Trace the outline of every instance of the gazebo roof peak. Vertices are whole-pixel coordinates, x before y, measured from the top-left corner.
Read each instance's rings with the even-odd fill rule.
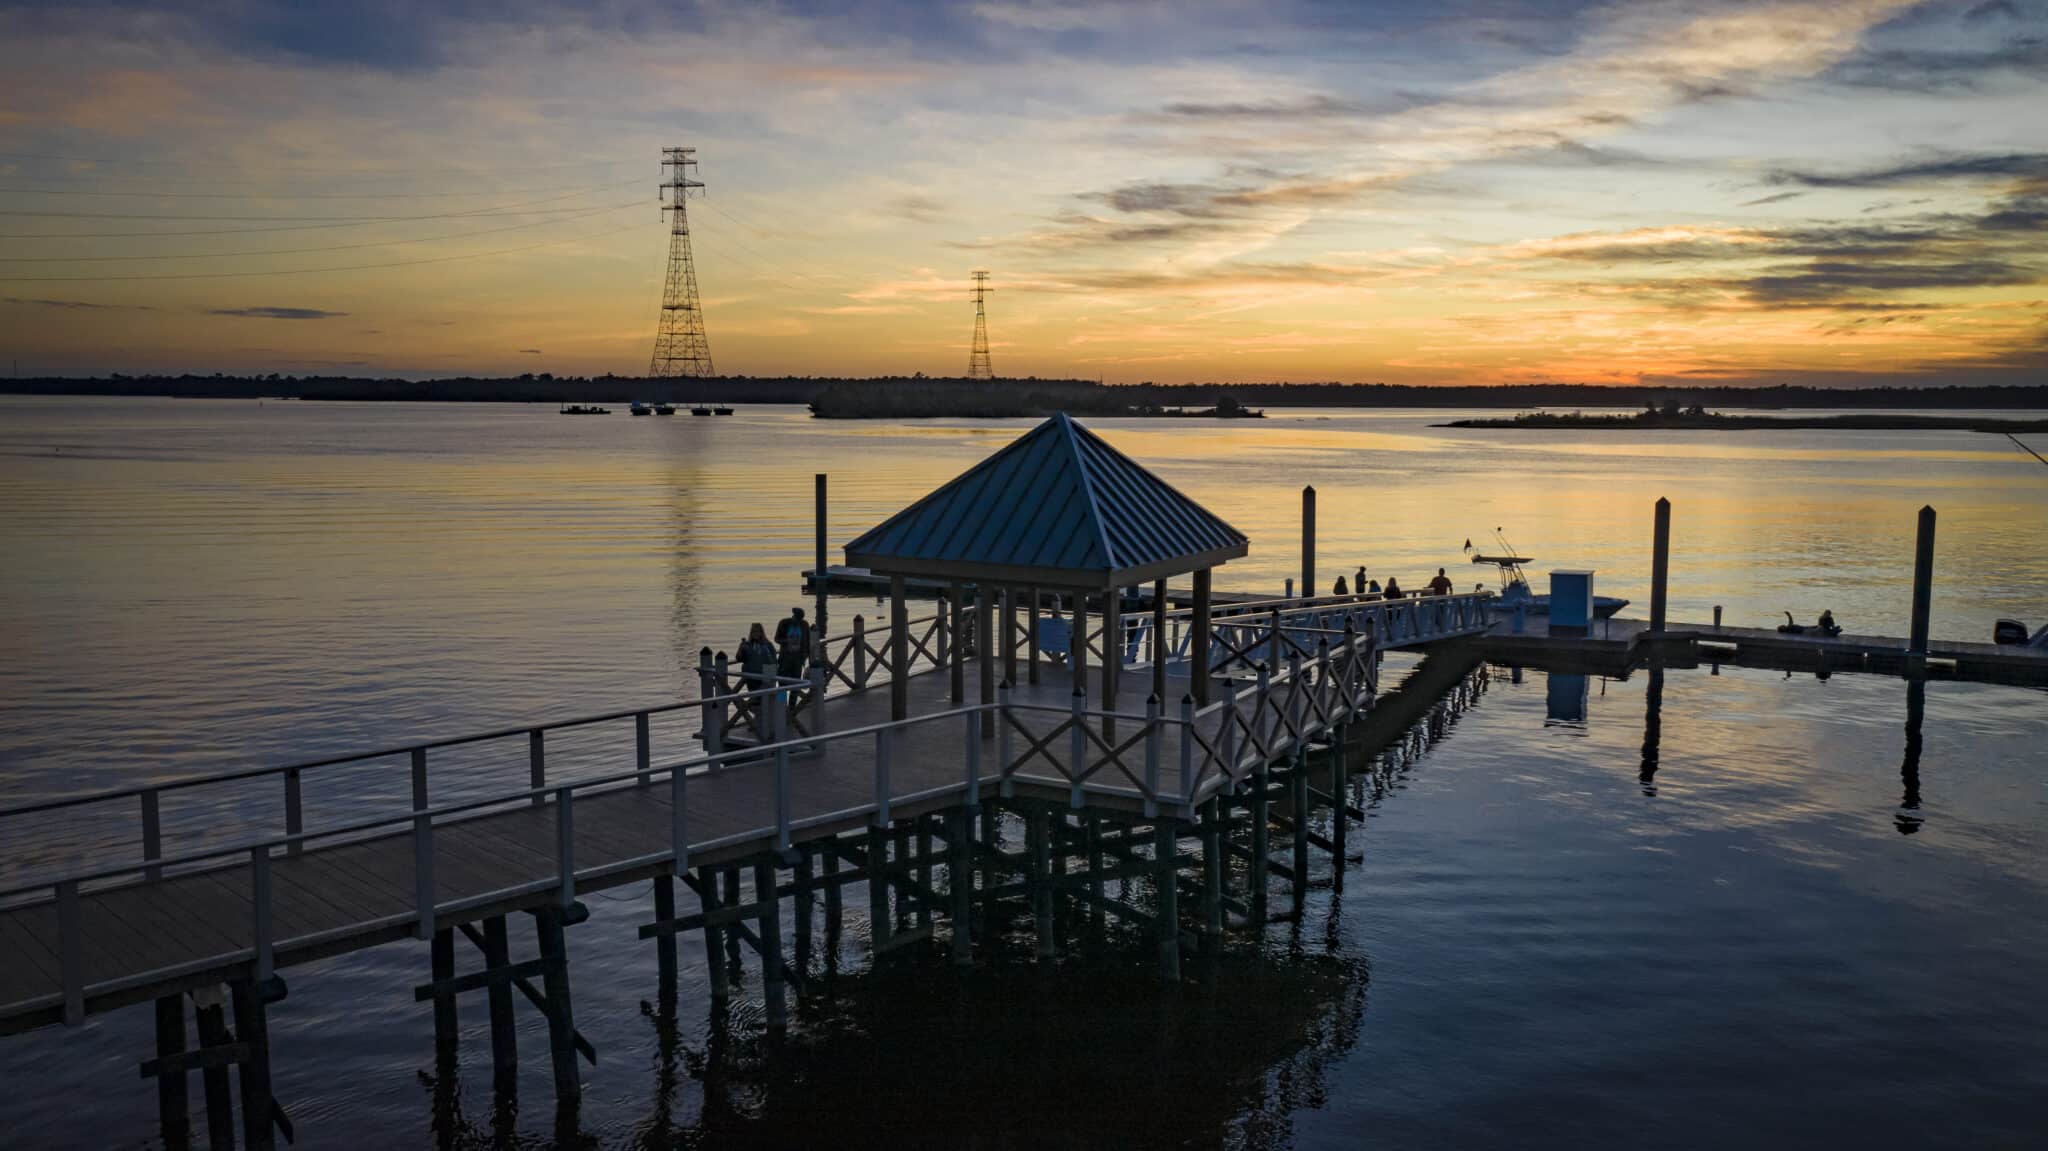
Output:
[[[1064,414],[1060,413],[847,545],[847,562],[880,572],[966,581],[1102,589],[1126,586],[1212,566],[1247,553],[1246,536]]]

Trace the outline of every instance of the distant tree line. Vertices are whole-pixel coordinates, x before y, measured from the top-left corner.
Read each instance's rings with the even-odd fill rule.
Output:
[[[337,376],[128,375],[0,379],[0,392],[54,395],[166,395],[219,398],[294,397],[313,400],[569,403],[689,402],[811,404],[820,415],[877,418],[1025,416],[1058,410],[1084,415],[1153,414],[1165,409],[1227,404],[1245,407],[1401,407],[1686,409],[1708,406],[1758,408],[1983,408],[2048,409],[2048,385],[1829,388],[1777,386],[1656,387],[1565,384],[1431,386],[1326,382],[1285,384],[1224,382],[1112,385],[1077,379],[1006,378],[993,381],[924,376],[842,377],[805,376],[662,379],[621,376],[576,377],[529,373],[506,377],[459,377],[423,380]]]

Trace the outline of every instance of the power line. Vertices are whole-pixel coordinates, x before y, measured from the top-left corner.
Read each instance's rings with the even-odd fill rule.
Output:
[[[828,286],[803,273],[790,268],[755,250],[735,237],[725,236],[727,240],[765,262],[773,265],[818,287],[830,290]],[[707,199],[704,204],[733,223],[762,234],[758,228],[754,228],[735,218]]]
[[[491,175],[498,169],[477,166],[412,169],[401,172],[367,172],[359,168],[347,168],[271,165],[260,166],[255,170],[316,175],[354,175],[366,178],[395,178],[423,174],[444,174]],[[24,152],[0,152],[0,158],[31,159],[93,164],[125,169],[139,166],[189,168],[202,165],[198,161],[146,160],[123,157],[118,159]],[[618,159],[612,160],[571,162],[552,165],[520,165],[520,171],[554,171],[578,168],[609,168],[642,161]]]
[[[441,192],[351,193],[279,191],[219,192],[178,192],[157,190],[121,191],[98,189],[74,190],[68,189],[0,188],[0,194],[154,199],[159,198],[204,199],[258,199],[273,198],[299,200],[324,199],[355,200],[460,198],[475,196],[474,190]],[[563,185],[557,187],[516,189],[516,193],[572,191]]]
[[[535,221],[479,230],[412,238],[284,249],[144,255],[137,254],[90,256],[0,257],[0,263],[70,263],[148,261],[227,258],[297,254],[350,250],[477,237],[568,222],[644,205],[645,200],[632,200],[602,208],[582,209],[556,219]]]
[[[251,221],[266,222],[299,221],[363,223],[445,219],[515,213],[519,209],[534,205],[554,203],[577,196],[620,188],[640,183],[640,178],[611,185],[582,188],[562,195],[469,211],[398,216],[309,216],[293,217],[225,215],[216,216],[121,213],[89,213],[0,209],[0,216],[99,219],[188,220],[195,221]]]
[[[411,260],[329,267],[209,273],[184,273],[98,276],[22,277],[0,276],[0,282],[14,283],[93,282],[215,279],[312,274],[380,269],[434,264],[500,256],[582,241],[602,238],[639,228],[638,224],[585,235],[490,251]]]

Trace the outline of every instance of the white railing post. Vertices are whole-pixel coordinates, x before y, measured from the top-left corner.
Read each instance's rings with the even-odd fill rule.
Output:
[[[415,887],[416,921],[415,938],[430,939],[435,932],[435,891],[433,867],[432,821],[428,812],[427,750],[419,746],[411,752],[411,766],[414,820]]]
[[[965,806],[970,812],[979,810],[979,795],[982,771],[983,711],[978,709],[968,713],[966,728],[966,775]]]
[[[558,905],[566,910],[575,903],[575,890],[573,848],[573,810],[574,802],[570,787],[562,786],[554,790],[557,809],[556,818],[556,830],[559,890]]]
[[[867,687],[869,673],[868,658],[868,647],[865,635],[865,625],[863,615],[856,614],[853,619],[851,640],[853,651],[854,682],[856,689]]]
[[[875,825],[885,827],[890,823],[891,769],[894,727],[882,727],[876,733],[875,804],[876,810]]]
[[[546,787],[545,750],[545,737],[544,730],[536,728],[529,732],[529,746],[530,788],[538,792]],[[545,795],[535,794],[530,803],[537,808],[545,803]]]
[[[1183,818],[1193,818],[1197,767],[1195,756],[1196,740],[1195,717],[1195,702],[1191,694],[1184,694],[1180,709],[1181,729],[1180,758],[1180,795]]]
[[[776,745],[774,762],[775,778],[774,802],[776,822],[776,848],[778,852],[786,852],[790,850],[791,791],[791,771],[788,727],[788,689],[778,684],[768,697],[770,720],[768,728]]]
[[[681,875],[686,873],[688,866],[687,813],[687,770],[679,764],[671,772],[671,826],[672,874]]]
[[[638,785],[647,786],[652,784],[650,718],[648,712],[642,711],[635,714],[636,768],[639,776]]]
[[[1157,803],[1161,750],[1160,702],[1157,695],[1149,695],[1146,704],[1145,763],[1144,769],[1145,791],[1143,810],[1146,817],[1156,817],[1159,811]]]
[[[67,1027],[82,1024],[85,1017],[83,947],[78,881],[66,880],[56,883],[58,931],[58,958],[63,999],[62,1020]]]
[[[146,862],[162,859],[159,792],[153,788],[141,793],[141,803],[143,858]],[[145,879],[152,882],[161,878],[162,868],[153,864],[145,868]]]
[[[303,833],[302,785],[300,768],[290,768],[285,771],[285,809],[286,831],[288,836],[296,837]],[[287,847],[287,854],[296,855],[301,853],[302,844],[294,837]]]
[[[1068,772],[1070,780],[1070,806],[1076,810],[1083,806],[1082,772],[1085,768],[1087,743],[1085,705],[1087,696],[1077,687],[1071,694],[1070,761]]]
[[[814,738],[811,745],[813,750],[823,752],[827,746],[822,737],[827,734],[825,707],[825,696],[828,683],[828,670],[823,663],[816,663],[809,670],[811,701],[811,731]]]
[[[273,932],[273,904],[270,850],[269,844],[258,844],[251,848],[254,971],[253,978],[258,982],[270,980],[274,969]]]

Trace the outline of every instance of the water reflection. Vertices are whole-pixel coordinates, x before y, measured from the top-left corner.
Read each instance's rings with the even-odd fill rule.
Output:
[[[1919,768],[1922,750],[1922,732],[1926,703],[1926,679],[1917,676],[1909,679],[1907,685],[1907,712],[1904,754],[1901,767],[1903,793],[1895,819],[1895,826],[1901,835],[1912,835],[1919,831],[1924,821],[1921,813]]]
[[[1547,676],[1546,701],[1546,723],[1583,728],[1587,720],[1589,696],[1589,676],[1578,673],[1549,672]]]
[[[1644,741],[1642,745],[1639,781],[1645,796],[1656,796],[1655,778],[1659,764],[1661,737],[1661,718],[1664,689],[1664,668],[1653,664],[1649,669],[1645,697]]]

